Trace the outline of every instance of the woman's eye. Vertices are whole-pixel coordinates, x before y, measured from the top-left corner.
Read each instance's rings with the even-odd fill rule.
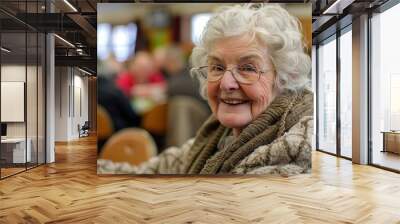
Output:
[[[257,71],[256,67],[250,64],[245,64],[247,65],[243,65],[238,67],[239,71],[248,72],[257,72]]]
[[[211,66],[210,67],[211,71],[224,71],[225,70],[223,66],[217,65],[213,65]]]

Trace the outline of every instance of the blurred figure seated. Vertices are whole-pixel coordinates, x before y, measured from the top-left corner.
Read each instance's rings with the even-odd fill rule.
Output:
[[[159,69],[165,76],[167,80],[167,90],[166,90],[168,98],[175,96],[187,96],[192,97],[207,105],[206,101],[201,97],[198,90],[200,86],[198,80],[192,79],[190,76],[190,71],[187,65],[183,52],[181,48],[175,45],[170,46],[157,48],[154,52],[154,56],[156,64]]]
[[[89,121],[85,121],[85,122],[81,127],[79,123],[78,125],[78,130],[79,138],[84,137],[85,137],[89,136],[89,132],[90,128]]]
[[[197,131],[209,116],[210,114],[210,110],[197,100],[192,97],[181,95],[183,96],[175,96],[169,99],[168,102],[167,130],[166,135],[166,147],[180,145],[184,144],[187,140],[194,137]]]
[[[128,71],[120,74],[118,76],[116,79],[116,83],[119,88],[130,98],[134,108],[137,113],[141,114],[147,111],[157,104],[165,100],[165,80],[160,72],[156,68],[152,56],[146,52],[141,51],[136,53],[134,57],[128,62]]]
[[[98,104],[106,111],[109,116],[112,123],[113,129],[114,132],[129,127],[136,127],[140,126],[141,122],[141,118],[135,113],[130,105],[129,99],[123,94],[119,88],[117,88],[112,80],[108,78],[113,75],[103,67],[106,65],[99,64],[98,69],[97,85],[98,91]],[[100,151],[103,145],[107,139],[98,139],[98,151]]]
[[[156,49],[154,53],[154,57],[159,68],[167,77],[167,87],[168,107],[166,139],[166,146],[181,145],[189,139],[193,137],[202,124],[211,113],[206,101],[200,96],[199,90],[200,86],[197,79],[192,79],[182,51],[178,46],[172,45],[173,46],[164,47]]]

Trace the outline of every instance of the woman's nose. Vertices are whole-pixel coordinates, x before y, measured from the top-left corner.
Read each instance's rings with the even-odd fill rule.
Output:
[[[232,71],[226,70],[221,80],[220,84],[220,88],[226,91],[233,90],[235,90],[239,88],[239,84],[234,77]]]

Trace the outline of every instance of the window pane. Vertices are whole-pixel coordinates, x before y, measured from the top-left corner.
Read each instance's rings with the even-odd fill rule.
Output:
[[[45,59],[46,55],[45,50],[45,34],[39,32],[38,55],[39,60],[38,69],[38,80],[37,78],[38,84],[38,160],[38,164],[42,164],[45,163]]]
[[[1,122],[5,128],[5,133],[2,133],[1,148],[1,178],[26,170],[25,163],[31,161],[31,141],[26,141],[25,99],[26,83],[26,32],[8,32],[1,34],[1,46],[8,51],[1,50],[1,107]]]
[[[28,55],[27,68],[27,79],[26,81],[27,97],[26,101],[27,105],[26,109],[27,111],[27,138],[31,153],[27,164],[28,168],[32,167],[37,165],[37,76],[38,70],[37,64],[38,60],[37,53],[37,44],[38,37],[36,32],[27,32],[27,50]]]
[[[333,153],[336,153],[336,43],[335,39],[325,44],[320,46],[318,50],[318,87],[319,91],[318,96],[318,147],[321,150]]]
[[[340,77],[340,109],[341,131],[341,155],[351,158],[352,156],[352,32],[350,31],[340,37],[340,65],[341,70]]]
[[[317,74],[316,70],[317,66],[316,55],[316,47],[314,44],[312,47],[312,57],[311,55],[312,61],[312,81],[313,99],[314,99],[313,104],[313,109],[314,113],[315,114],[317,110],[316,111],[317,101],[316,103],[317,96],[316,98],[317,91],[316,74]],[[317,137],[316,128],[313,129],[313,130],[312,149],[315,150],[316,148],[316,139]],[[317,127],[316,119],[316,116],[314,115],[314,121],[313,126],[316,127]]]
[[[400,153],[400,133],[393,133],[390,131],[395,131],[400,129],[400,113],[399,108],[400,84],[400,64],[398,58],[398,52],[400,52],[400,46],[398,42],[400,35],[399,29],[392,28],[397,27],[400,20],[400,5],[397,5],[392,8],[380,14],[374,15],[371,21],[372,29],[372,78],[371,82],[372,92],[371,106],[372,124],[372,163],[398,170],[400,170],[400,157],[398,153]],[[383,132],[388,132],[384,135],[388,138],[384,138]]]

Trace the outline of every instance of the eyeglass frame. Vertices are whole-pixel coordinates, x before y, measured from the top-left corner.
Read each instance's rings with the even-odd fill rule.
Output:
[[[260,70],[256,67],[254,67],[257,71],[258,77],[257,79],[250,83],[245,83],[241,82],[235,77],[235,73],[232,71],[235,69],[237,70],[238,67],[242,67],[238,65],[237,65],[230,69],[225,69],[223,75],[218,79],[214,81],[210,81],[207,79],[208,75],[203,75],[201,71],[200,74],[203,78],[204,78],[208,80],[208,82],[219,82],[228,70],[232,75],[233,77],[238,83],[246,85],[251,85],[260,80],[261,74],[264,74],[271,71],[275,71],[274,69],[266,70]],[[206,66],[195,67],[191,69],[191,71],[195,71],[193,70],[199,71],[202,69],[210,67],[208,65],[204,65]],[[237,71],[237,72],[240,76],[240,72]]]

